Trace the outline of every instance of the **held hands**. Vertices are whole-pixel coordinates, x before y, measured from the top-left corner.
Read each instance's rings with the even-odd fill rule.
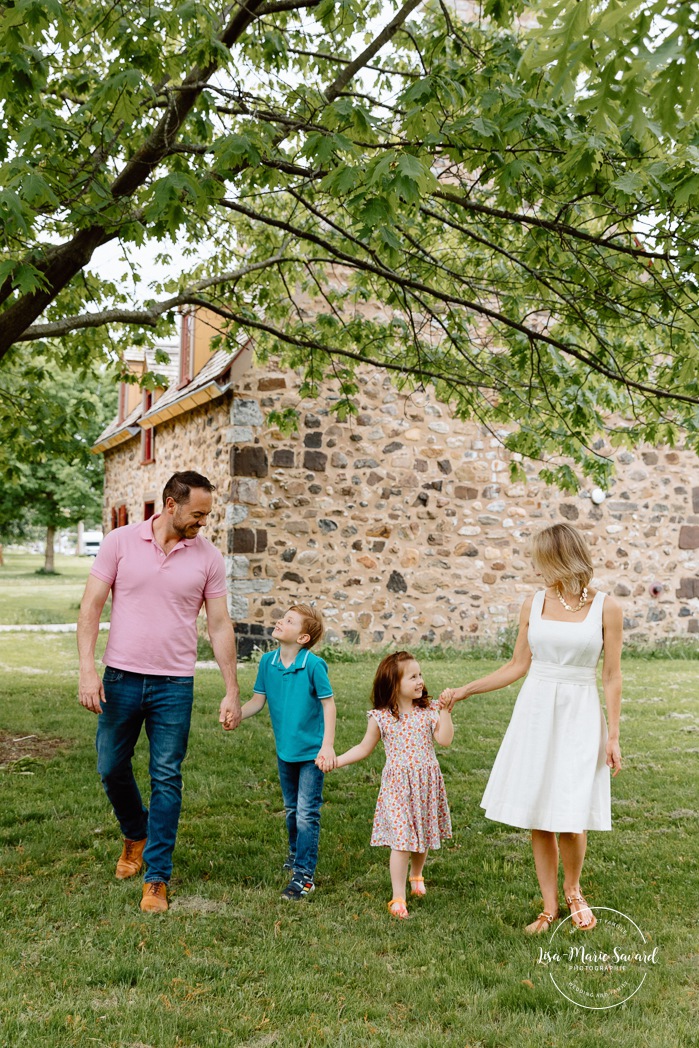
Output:
[[[230,731],[236,729],[240,724],[242,720],[242,715],[239,695],[231,696],[225,695],[220,705],[219,721],[225,731]]]
[[[448,688],[443,690],[439,697],[439,702],[440,708],[451,712],[456,702],[466,697],[464,688]]]
[[[614,778],[622,768],[622,759],[618,740],[614,739],[608,739],[606,747],[606,764],[610,769]]]
[[[337,758],[333,746],[323,746],[315,759],[315,763],[322,772],[327,773],[333,770],[337,767]]]

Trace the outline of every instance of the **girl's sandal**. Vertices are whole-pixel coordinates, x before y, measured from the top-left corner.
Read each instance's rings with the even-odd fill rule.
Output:
[[[405,899],[401,897],[396,897],[387,904],[389,913],[394,917],[401,919],[407,919],[409,915],[406,904]]]
[[[409,880],[411,887],[411,895],[421,897],[426,895],[426,890],[423,876],[410,876]]]
[[[527,934],[541,934],[548,931],[554,922],[558,917],[558,913],[552,914],[542,911],[534,921],[524,929]]]
[[[578,929],[582,931],[590,931],[596,926],[597,920],[580,890],[565,896],[565,900],[570,910],[571,916],[571,923]],[[581,915],[586,911],[589,916],[582,918]],[[573,905],[577,906],[574,911]]]

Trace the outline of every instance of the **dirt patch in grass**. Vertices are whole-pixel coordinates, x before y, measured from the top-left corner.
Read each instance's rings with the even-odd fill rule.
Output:
[[[11,733],[0,729],[0,767],[16,764],[21,761],[48,761],[66,749],[69,744],[65,739],[43,737],[35,734]]]

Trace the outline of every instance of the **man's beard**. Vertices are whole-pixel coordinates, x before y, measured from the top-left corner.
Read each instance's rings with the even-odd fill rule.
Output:
[[[172,525],[173,529],[180,539],[184,539],[194,537],[198,532],[199,528],[195,525],[184,525],[179,522],[176,514],[172,521]],[[191,531],[191,535],[187,533]]]

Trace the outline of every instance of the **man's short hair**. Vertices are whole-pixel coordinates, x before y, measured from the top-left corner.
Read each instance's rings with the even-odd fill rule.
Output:
[[[302,631],[308,634],[310,639],[304,647],[308,649],[315,645],[322,636],[324,629],[324,625],[321,612],[317,609],[309,605],[303,604],[295,604],[288,609],[297,613],[302,618]]]
[[[215,491],[215,486],[204,476],[194,471],[189,470],[174,473],[167,482],[163,491],[163,506],[170,496],[174,501],[177,505],[188,503],[192,488],[201,489],[210,492]]]

